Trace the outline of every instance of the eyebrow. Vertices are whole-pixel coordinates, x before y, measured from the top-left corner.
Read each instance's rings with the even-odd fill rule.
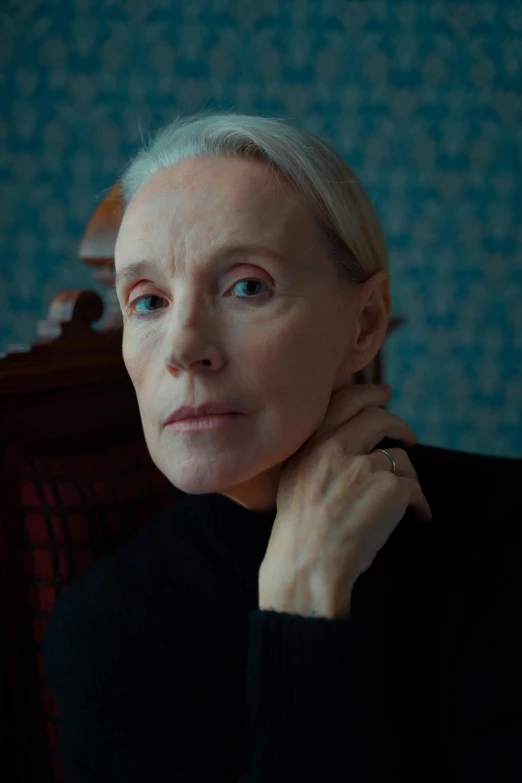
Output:
[[[282,261],[281,255],[274,250],[266,246],[255,243],[238,244],[232,244],[223,246],[214,251],[211,258],[211,263],[215,262],[217,258],[228,256],[241,254],[260,255],[272,257],[280,262]],[[137,277],[144,276],[151,270],[157,269],[157,265],[151,259],[144,259],[130,263],[114,276],[114,287],[119,290],[122,284]]]

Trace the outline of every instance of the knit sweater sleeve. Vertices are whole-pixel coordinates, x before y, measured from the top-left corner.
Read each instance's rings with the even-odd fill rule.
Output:
[[[399,742],[395,734],[393,707],[387,694],[385,679],[391,675],[386,666],[386,643],[384,627],[378,618],[354,617],[344,620],[313,618],[267,610],[258,610],[250,612],[248,625],[247,698],[253,741],[253,756],[250,769],[241,779],[242,783],[283,783],[324,780],[345,780],[354,783],[377,779],[376,775],[383,773],[383,779],[393,779],[401,773]]]

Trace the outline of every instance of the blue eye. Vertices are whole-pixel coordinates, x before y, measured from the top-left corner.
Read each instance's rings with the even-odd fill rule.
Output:
[[[153,317],[158,310],[144,312],[136,311],[137,304],[146,300],[153,300],[155,299],[160,300],[165,298],[153,294],[149,294],[138,297],[130,303],[129,307],[131,316],[139,318],[147,318]],[[246,284],[255,283],[267,286],[265,281],[253,278],[247,278],[237,282],[232,288],[232,290],[241,284]],[[238,299],[254,299],[254,296],[239,296]],[[251,291],[250,291],[250,293],[256,293]]]
[[[261,284],[266,286],[267,285],[264,281],[252,278],[248,278],[237,282],[233,287],[234,288],[239,285],[243,283],[256,283]],[[251,297],[244,297],[246,298],[253,298]]]
[[[145,317],[153,315],[157,311],[143,313],[136,310],[137,304],[144,300],[159,299],[163,298],[156,295],[142,295],[134,300],[130,305],[131,315],[135,315],[137,317]]]

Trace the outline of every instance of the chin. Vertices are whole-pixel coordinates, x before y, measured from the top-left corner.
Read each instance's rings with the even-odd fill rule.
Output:
[[[245,470],[244,460],[242,465],[227,464],[223,456],[214,460],[189,459],[171,458],[163,453],[160,458],[156,459],[152,456],[154,462],[158,468],[168,479],[172,484],[183,492],[189,494],[225,493],[230,488],[240,486],[256,478],[256,471]]]
[[[187,494],[202,494],[217,493],[229,496],[245,505],[244,497],[253,502],[275,503],[280,474],[287,454],[282,448],[275,448],[263,438],[257,441],[257,448],[253,442],[245,446],[229,447],[222,443],[216,443],[213,449],[180,447],[181,444],[153,440],[149,438],[147,442],[149,453],[156,466],[176,488]]]

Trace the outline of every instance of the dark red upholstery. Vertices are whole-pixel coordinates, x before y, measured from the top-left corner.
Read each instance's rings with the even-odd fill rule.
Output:
[[[15,641],[8,654],[13,676],[9,678],[14,702],[21,698],[16,685],[27,676],[26,662],[31,656],[30,652],[20,653],[19,607],[28,605],[30,620],[29,634],[33,658],[37,663],[36,676],[52,768],[52,780],[56,783],[63,781],[58,755],[59,739],[59,715],[57,705],[46,684],[40,647],[49,614],[58,595],[69,583],[92,565],[97,558],[110,552],[163,509],[175,503],[183,494],[173,486],[154,465],[143,440],[127,444],[103,444],[88,451],[23,456],[11,468],[11,492],[17,496],[20,510],[19,529],[11,532],[11,540],[6,542],[10,568],[4,575],[8,582],[2,591],[8,598],[5,610],[9,638]],[[15,595],[9,577],[17,573]],[[8,761],[3,759],[4,770]]]

